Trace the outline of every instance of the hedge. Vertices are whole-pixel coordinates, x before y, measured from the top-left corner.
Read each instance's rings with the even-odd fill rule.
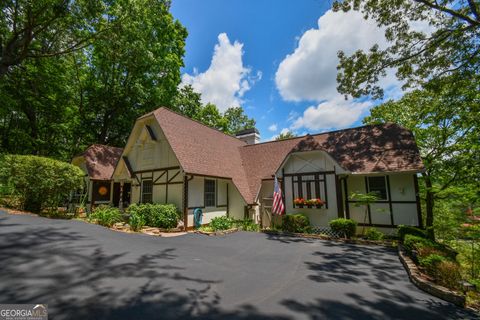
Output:
[[[348,239],[355,235],[357,223],[353,220],[351,219],[339,218],[337,219],[331,220],[329,223],[331,229],[338,234],[343,235],[344,235],[344,237]]]
[[[405,238],[406,235],[413,235],[418,237],[427,238],[427,234],[426,231],[416,227],[403,225],[399,225],[398,228],[397,234],[398,236],[400,241],[403,242]]]
[[[22,209],[33,212],[38,213],[45,209],[51,211],[56,210],[69,196],[71,192],[83,188],[84,182],[84,173],[79,167],[60,161],[43,157],[27,155],[4,155],[0,157],[0,183],[3,190],[9,190],[10,195],[18,197],[18,209]]]
[[[139,215],[143,217],[144,223],[146,226],[162,228],[169,229],[177,227],[180,216],[175,205],[171,204],[131,204],[127,210],[128,214],[133,215]]]

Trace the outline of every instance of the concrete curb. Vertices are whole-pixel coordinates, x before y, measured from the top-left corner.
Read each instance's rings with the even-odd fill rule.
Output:
[[[405,268],[410,279],[413,284],[422,290],[432,295],[461,307],[465,307],[466,301],[465,295],[459,293],[451,290],[442,286],[436,284],[422,277],[422,274],[416,265],[411,258],[406,255],[403,248],[399,244],[398,250],[399,258],[401,262]]]
[[[236,228],[233,228],[231,229],[219,231],[207,232],[208,231],[195,230],[194,233],[196,233],[211,236],[224,236],[238,231],[240,229]]]

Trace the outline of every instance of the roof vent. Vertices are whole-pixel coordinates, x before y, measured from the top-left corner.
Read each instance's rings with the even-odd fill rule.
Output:
[[[255,144],[260,142],[260,138],[259,131],[255,128],[248,128],[250,129],[245,129],[240,131],[235,134],[235,137],[241,140],[250,145],[251,144]]]

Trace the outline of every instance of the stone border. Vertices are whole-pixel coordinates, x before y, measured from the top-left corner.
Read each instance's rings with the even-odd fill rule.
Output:
[[[391,247],[395,244],[393,240],[385,241],[386,240],[379,241],[359,239],[351,239],[337,238],[319,234],[292,233],[292,232],[279,231],[264,229],[260,231],[267,234],[270,234],[288,236],[297,237],[309,239],[316,239],[332,241],[350,244],[371,245],[377,245]]]
[[[465,307],[466,301],[465,295],[459,293],[434,283],[426,279],[422,274],[417,266],[410,257],[407,256],[402,246],[399,244],[398,249],[399,259],[405,268],[410,279],[413,284],[422,290],[434,296],[461,307]]]
[[[196,233],[211,236],[223,236],[239,231],[239,229],[237,228],[234,228],[226,230],[209,232],[207,231],[195,230],[194,233]]]

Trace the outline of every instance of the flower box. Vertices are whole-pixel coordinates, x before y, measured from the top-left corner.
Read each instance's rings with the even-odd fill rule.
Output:
[[[297,208],[305,208],[303,207],[312,208],[322,208],[325,203],[326,202],[320,199],[312,199],[306,200],[302,198],[297,198],[293,200],[294,207]]]

